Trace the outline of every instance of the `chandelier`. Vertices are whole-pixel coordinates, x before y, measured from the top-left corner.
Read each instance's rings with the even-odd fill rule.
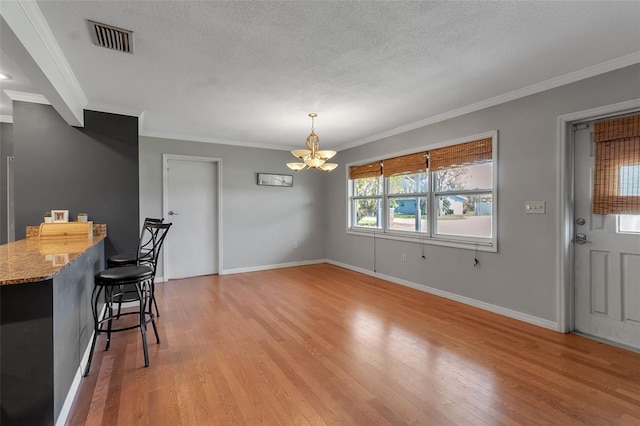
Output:
[[[317,115],[316,113],[310,113],[309,116],[312,120],[311,132],[306,139],[306,145],[307,149],[292,150],[291,154],[304,162],[297,162],[287,163],[287,166],[294,171],[301,171],[308,168],[313,169],[318,169],[329,172],[335,169],[339,165],[335,163],[326,163],[326,161],[336,155],[336,151],[328,150],[319,150],[319,138],[314,131],[314,120]]]

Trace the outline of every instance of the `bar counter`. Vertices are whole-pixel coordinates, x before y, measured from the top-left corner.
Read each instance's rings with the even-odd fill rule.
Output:
[[[0,246],[0,286],[41,281],[49,279],[73,262],[87,250],[104,239],[106,235],[98,235],[91,238],[79,238],[73,237],[42,240],[36,236]]]
[[[53,425],[65,418],[81,376],[81,364],[93,331],[90,297],[93,286],[93,275],[104,268],[104,241],[106,237],[106,225],[104,229],[84,238],[74,237],[47,238],[31,237],[0,246],[0,422],[1,426],[20,425]],[[34,234],[27,229],[27,235]]]

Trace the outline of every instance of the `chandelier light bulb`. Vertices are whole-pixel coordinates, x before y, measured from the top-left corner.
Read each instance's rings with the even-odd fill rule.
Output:
[[[302,163],[297,163],[291,162],[293,163],[287,163],[287,166],[292,170],[297,172],[298,171],[304,170],[307,167],[306,164]]]

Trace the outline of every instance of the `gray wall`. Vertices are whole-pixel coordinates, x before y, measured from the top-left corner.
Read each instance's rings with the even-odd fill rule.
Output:
[[[327,218],[326,251],[328,259],[367,270],[373,270],[373,239],[347,234],[346,171],[344,164],[455,139],[493,130],[499,130],[498,153],[498,253],[479,252],[480,267],[473,268],[474,251],[426,245],[426,260],[421,259],[420,244],[378,239],[376,243],[376,268],[379,273],[555,322],[557,305],[556,292],[557,241],[560,237],[557,225],[557,124],[558,116],[640,97],[640,66],[636,65],[415,130],[340,152],[340,167],[327,177]],[[546,200],[546,215],[524,215],[525,200]],[[407,252],[407,263],[401,263],[401,252]]]
[[[53,209],[69,209],[70,220],[74,220],[78,212],[87,212],[91,221],[107,224],[108,234],[105,246],[107,256],[121,251],[135,251],[139,238],[138,215],[138,118],[85,110],[85,127],[75,128],[68,125],[51,106],[20,102],[13,102],[13,118],[15,169],[15,205],[16,239],[24,238],[26,225],[40,225],[44,212]]]
[[[7,225],[7,157],[13,155],[13,125],[10,123],[0,123],[0,244],[4,244],[7,243],[8,234]]]
[[[308,171],[294,174],[285,165],[293,159],[290,152],[215,144],[146,137],[140,137],[140,217],[162,217],[162,153],[221,158],[222,162],[222,241],[223,261],[220,271],[244,268],[252,268],[285,263],[324,259],[325,255],[324,233],[327,226],[325,221],[324,184],[328,174],[320,171]],[[293,187],[280,187],[258,186],[255,181],[257,172],[281,174],[293,174]],[[169,242],[172,233],[180,231],[172,228],[167,238]],[[298,242],[298,247],[294,250],[293,242]]]

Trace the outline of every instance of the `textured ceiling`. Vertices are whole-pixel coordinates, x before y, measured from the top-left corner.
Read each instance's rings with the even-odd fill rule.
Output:
[[[324,149],[353,146],[428,118],[625,57],[640,58],[640,2],[555,2],[521,1],[514,2],[282,1],[250,2],[142,1],[37,1],[39,7],[87,99],[89,109],[142,113],[141,134],[284,148],[301,147],[310,127],[309,112],[317,112],[316,129]],[[135,52],[132,56],[91,45],[86,18],[134,31]]]

